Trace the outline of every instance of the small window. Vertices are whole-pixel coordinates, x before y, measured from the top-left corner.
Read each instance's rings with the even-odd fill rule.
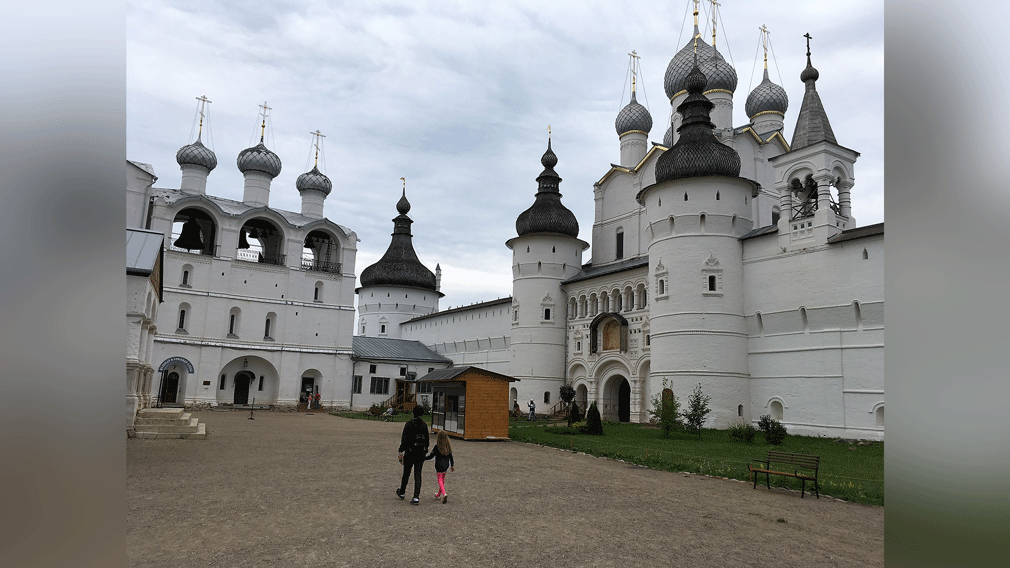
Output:
[[[268,317],[265,321],[265,330],[264,337],[267,338],[271,337],[270,333],[271,331],[271,321]]]
[[[314,301],[319,301],[319,295],[320,289],[318,285],[314,288]]]
[[[771,417],[776,420],[782,420],[783,416],[783,406],[781,402],[777,401],[772,401],[770,405]]]
[[[428,373],[430,373],[434,371],[435,369],[433,367],[429,367],[428,369]]]
[[[263,391],[264,385],[264,377],[262,374],[259,378],[258,389],[258,391]]]
[[[354,375],[352,383],[352,392],[355,394],[361,394],[362,382],[362,375]]]
[[[229,320],[229,329],[228,333],[231,335],[235,335],[236,314],[231,314]]]
[[[659,287],[659,294],[665,294],[665,284],[664,280],[660,279],[658,289]]]
[[[581,352],[582,348],[581,343],[581,341],[577,341],[579,342],[576,342],[576,350],[577,352]]]
[[[709,275],[708,278],[708,290],[711,291],[716,291],[716,275]]]
[[[189,270],[185,270],[183,271],[182,284],[184,286],[189,286]]]
[[[868,252],[864,247],[862,254],[862,258],[865,260],[869,259],[868,258]]]
[[[624,234],[623,230],[618,230],[616,237],[616,252],[615,259],[622,259],[624,255]]]
[[[222,374],[220,379],[219,390],[224,390],[226,386],[226,375]]]
[[[386,332],[386,325],[384,324],[383,323],[380,327],[380,332],[381,334],[385,334]]]
[[[369,373],[372,374],[376,373],[376,365],[372,364],[369,367]]]
[[[743,415],[743,405],[738,405],[738,417],[742,417]]]
[[[777,225],[780,218],[780,213],[778,209],[777,208],[772,210],[771,221],[773,225]]]
[[[645,338],[645,344],[646,346],[650,346],[651,345],[650,338],[651,337],[648,333]]]
[[[549,404],[550,402],[550,393],[549,391],[545,391],[544,394],[544,404]]]
[[[716,198],[716,200],[720,200],[720,193],[721,192],[717,191]]]
[[[544,313],[544,320],[549,321],[551,320],[551,309],[549,308],[545,308]]]
[[[400,376],[406,376],[407,370],[407,368],[405,367],[400,367],[399,372]]]
[[[185,330],[186,318],[186,309],[180,309],[179,316],[178,329]]]

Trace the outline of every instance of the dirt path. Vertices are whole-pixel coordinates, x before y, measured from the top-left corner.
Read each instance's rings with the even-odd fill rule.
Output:
[[[447,475],[448,505],[433,500],[437,484],[432,463],[426,463],[420,506],[413,507],[393,495],[402,473],[395,456],[402,424],[345,419],[323,414],[257,412],[253,421],[242,412],[202,412],[193,414],[207,424],[208,440],[127,440],[127,560],[132,567],[289,566],[646,566],[884,566],[884,509],[759,488],[741,482],[644,469],[621,462],[514,442],[453,442],[456,472]]]

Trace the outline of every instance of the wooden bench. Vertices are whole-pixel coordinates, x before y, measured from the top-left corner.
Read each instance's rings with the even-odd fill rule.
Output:
[[[756,467],[752,464],[747,465],[756,488],[758,480],[758,474],[764,473],[766,477],[766,485],[770,490],[770,474],[796,478],[801,480],[801,498],[803,498],[805,489],[805,482],[809,480],[814,482],[815,495],[819,498],[818,470],[819,466],[819,456],[789,453],[776,451],[769,451],[765,460],[754,460],[755,463],[762,464],[762,467]],[[808,471],[800,471],[800,467]],[[774,469],[773,464],[777,465]]]

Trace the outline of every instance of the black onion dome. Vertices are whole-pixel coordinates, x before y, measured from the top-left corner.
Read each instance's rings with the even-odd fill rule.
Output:
[[[255,146],[241,151],[237,158],[237,165],[239,170],[244,173],[251,170],[259,171],[267,174],[274,178],[280,173],[282,166],[281,161],[275,153],[266,148],[262,142]]]
[[[296,187],[299,192],[307,190],[315,190],[323,192],[326,196],[332,191],[332,182],[326,175],[321,173],[315,165],[311,171],[299,175],[296,181]]]
[[[212,171],[217,165],[217,159],[214,152],[202,144],[198,136],[198,140],[191,144],[181,147],[177,152],[176,159],[180,166],[189,164],[202,166]]]
[[[788,97],[784,88],[770,81],[767,68],[764,71],[763,81],[749,94],[745,104],[745,111],[748,117],[752,118],[759,113],[764,112],[773,111],[785,114],[788,106]]]
[[[555,233],[577,238],[579,228],[575,215],[562,204],[559,189],[560,178],[553,168],[557,163],[558,159],[552,150],[549,141],[548,148],[541,160],[544,170],[536,179],[539,185],[534,204],[528,209],[519,215],[516,221],[516,228],[518,236],[522,236],[538,233]]]
[[[397,211],[402,215],[406,215],[410,210],[410,206],[409,202],[405,196],[405,188],[401,198],[397,203],[396,206]]]
[[[674,132],[672,122],[666,132],[663,139],[663,145],[669,148],[673,146],[673,136]]]
[[[819,77],[819,73],[817,69],[812,66],[808,53],[808,58],[807,65],[801,73],[800,78],[801,82],[807,83],[809,81],[816,81]]]
[[[702,93],[707,85],[707,80],[698,67],[697,59],[691,72],[684,80],[689,94],[677,110],[683,117],[682,125],[677,129],[680,135],[676,144],[669,150],[661,155],[657,161],[656,170],[656,179],[657,183],[684,178],[710,176],[738,177],[741,165],[739,154],[733,149],[719,142],[713,134],[714,125],[710,118],[710,113],[714,105]]]
[[[688,42],[671,60],[666,71],[664,79],[664,88],[667,96],[671,101],[677,93],[686,90],[684,82],[694,65],[694,38],[699,35],[699,28],[695,26],[693,36]],[[698,37],[697,42],[697,51],[698,59],[703,61],[712,57],[713,48]]]
[[[713,49],[713,55],[701,65],[700,69],[706,77],[708,81],[707,90],[713,90],[717,89],[735,92],[738,82],[737,74],[733,66],[726,62],[723,57],[717,50]]]
[[[413,248],[410,227],[412,220],[405,214],[409,207],[405,194],[396,205],[400,215],[393,219],[394,230],[390,244],[382,258],[377,262],[363,270],[360,277],[361,287],[376,286],[401,286],[419,288],[436,292],[436,276],[420,262]]]
[[[631,101],[619,112],[615,122],[615,126],[618,134],[620,136],[632,131],[640,131],[648,134],[652,127],[653,123],[651,115],[647,109],[637,102],[636,95],[633,90],[631,97]]]

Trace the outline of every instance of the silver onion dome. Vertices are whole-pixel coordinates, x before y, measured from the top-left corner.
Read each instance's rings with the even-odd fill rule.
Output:
[[[282,166],[281,161],[275,153],[266,148],[262,142],[253,147],[241,151],[237,158],[237,166],[240,171],[244,173],[251,170],[263,172],[274,178],[280,173]]]
[[[738,82],[737,74],[733,66],[726,62],[723,57],[717,50],[713,49],[713,55],[702,63],[700,67],[701,72],[705,75],[708,81],[707,90],[723,90],[735,92]]]
[[[693,36],[688,42],[671,60],[666,71],[664,79],[664,87],[667,97],[672,100],[675,95],[687,89],[684,82],[694,66],[694,44],[695,40]],[[697,52],[699,61],[706,61],[711,58],[714,49],[700,38],[697,38]],[[700,34],[696,25],[694,29],[694,37]]]
[[[321,173],[315,165],[313,169],[298,176],[296,180],[296,188],[299,192],[307,190],[315,190],[320,191],[327,195],[331,192],[332,186],[332,182],[326,175]]]
[[[213,170],[217,165],[217,159],[214,152],[202,144],[201,140],[199,139],[193,143],[182,147],[177,151],[176,160],[180,166],[187,165],[196,165],[205,167],[209,170]]]
[[[620,136],[632,131],[640,131],[648,134],[652,127],[653,123],[651,115],[647,109],[637,102],[636,95],[633,90],[630,102],[619,113],[615,121],[615,127],[618,135]]]
[[[770,81],[767,68],[764,72],[763,81],[749,94],[745,104],[745,111],[748,117],[752,118],[756,115],[762,112],[774,111],[784,114],[788,107],[788,97],[784,88]]]

